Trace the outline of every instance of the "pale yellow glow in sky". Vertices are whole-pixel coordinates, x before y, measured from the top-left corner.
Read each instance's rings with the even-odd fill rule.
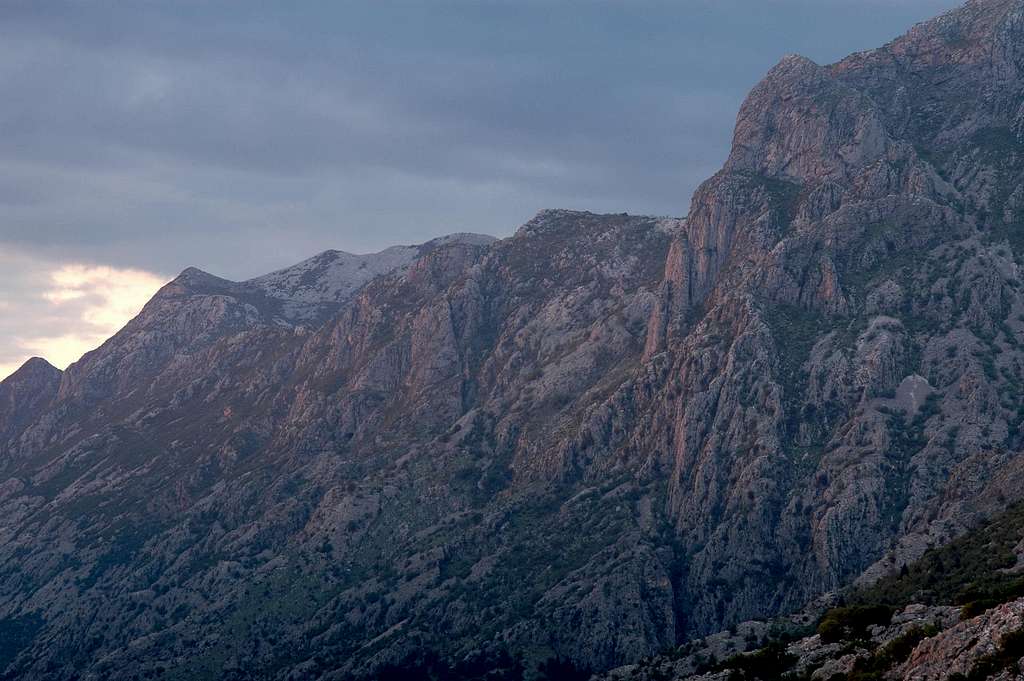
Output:
[[[14,371],[29,357],[40,355],[62,370],[80,358],[84,353],[97,347],[124,326],[166,282],[164,278],[146,271],[99,266],[68,264],[55,267],[46,273],[44,290],[38,293],[47,317],[67,319],[59,335],[32,335],[30,323],[25,329],[28,333],[11,339],[19,359],[13,362],[0,363],[0,380]],[[17,314],[18,301],[2,301],[1,309],[13,310]]]
[[[5,378],[15,371],[16,371],[19,366],[17,363],[0,363],[0,376]]]
[[[127,269],[117,269],[109,267],[92,267],[80,265],[66,265],[51,273],[53,287],[43,295],[46,299],[57,305],[67,301],[88,298],[96,300],[84,308],[82,318],[85,323],[97,329],[95,336],[104,340],[115,332],[140,311],[145,304],[166,281],[146,271]]]

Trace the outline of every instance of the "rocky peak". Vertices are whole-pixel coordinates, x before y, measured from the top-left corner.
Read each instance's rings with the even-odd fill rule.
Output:
[[[153,394],[188,380],[192,361],[221,340],[274,329],[300,334],[324,325],[369,282],[393,273],[404,273],[420,261],[446,249],[465,248],[464,258],[478,258],[494,239],[485,235],[455,234],[415,246],[395,246],[375,254],[357,255],[331,249],[283,270],[240,282],[221,278],[194,267],[187,268],[153,297],[138,315],[113,337],[67,369],[59,394],[65,405],[77,404],[84,411],[84,401],[103,395],[131,395],[140,390]]]
[[[194,288],[217,287],[232,283],[195,267],[188,267],[180,273],[172,282],[184,288]]]
[[[433,650],[460,661],[497,642],[604,667],[625,663],[728,625],[789,612],[865,576],[889,574],[1024,491],[1024,284],[1021,280],[1024,157],[1015,128],[1019,103],[1014,45],[997,35],[998,59],[983,59],[985,33],[1014,32],[1019,3],[976,2],[881,49],[823,67],[797,55],[784,58],[751,93],[737,119],[735,147],[723,169],[699,188],[685,221],[547,209],[500,243],[470,234],[363,256],[331,251],[254,281],[231,282],[188,269],[119,334],[66,372],[56,404],[19,437],[22,456],[0,491],[0,508],[14,539],[0,543],[0,618],[42,618],[8,669],[67,673],[79,658],[97,679],[175,668],[185,677],[368,677],[412,651]]]
[[[5,441],[18,435],[19,431],[40,415],[42,411],[55,397],[61,380],[62,372],[44,359],[34,356],[26,362],[16,371],[0,383],[0,446]]]
[[[439,248],[460,245],[472,247],[484,247],[495,241],[493,237],[478,234],[458,233],[437,238],[423,244],[393,246],[377,253],[361,255],[335,250],[326,251],[293,266],[243,282],[242,287],[256,290],[281,303],[280,314],[289,321],[310,322],[324,317],[337,310],[338,306],[351,298],[363,285],[377,277],[391,273],[404,271],[420,258]]]
[[[955,433],[979,413],[986,422],[1008,423],[1019,417],[981,394],[999,390],[1005,375],[990,367],[984,378],[968,379],[973,370],[941,345],[967,342],[999,357],[1000,366],[1015,366],[1016,330],[988,332],[1009,319],[1022,293],[1016,273],[1024,224],[1024,148],[1016,130],[1021,92],[1014,36],[1022,2],[985,2],[921,26],[892,44],[824,67],[800,56],[785,57],[750,94],[738,115],[733,148],[725,167],[697,190],[684,229],[671,246],[659,299],[648,327],[647,360],[674,363],[668,373],[681,383],[669,418],[675,425],[673,454],[681,534],[703,531],[709,517],[719,526],[695,542],[707,570],[694,581],[696,592],[752,550],[749,513],[765,514],[773,505],[780,515],[768,527],[809,527],[793,546],[812,547],[815,572],[832,588],[869,568],[856,557],[890,550],[902,560],[919,555],[929,536],[945,536],[942,522],[917,509],[926,506],[968,525],[978,501],[953,509],[941,496],[986,485],[964,471],[951,482],[928,467],[965,471],[997,466],[995,450],[1018,452],[1021,443],[989,429],[948,446],[936,439],[942,422]],[[907,463],[867,462],[866,456],[895,450],[906,433],[886,416],[917,376],[927,380],[927,401],[912,408],[934,419],[927,435],[907,446]],[[723,604],[700,595],[690,621],[717,619]],[[772,494],[792,483],[780,480],[807,463],[812,467],[786,500],[771,501]],[[966,292],[962,303],[941,309],[939,280]],[[761,544],[760,566],[779,549],[779,534]],[[745,578],[736,578],[726,598],[742,604]],[[756,425],[747,421],[748,396],[758,391]],[[1012,250],[994,243],[1012,245],[1014,265],[1002,270],[998,253]],[[741,433],[759,433],[746,442],[714,442]],[[755,479],[763,486],[747,485],[746,504],[735,482]],[[948,26],[956,24],[964,39],[950,42]],[[756,389],[748,382],[748,368],[758,364]],[[868,516],[878,519],[870,532],[858,523]],[[942,399],[950,401],[937,417],[930,411]],[[807,498],[819,498],[819,510],[807,511]],[[895,547],[879,537],[903,535]],[[981,270],[1000,273],[982,284]],[[791,598],[793,587],[769,598]]]
[[[1007,40],[1020,30],[1023,5],[1020,0],[973,0],[936,18],[913,27],[906,35],[894,41],[891,46],[893,53],[936,62],[976,60],[984,55],[995,55],[1008,47]]]
[[[883,155],[888,147],[888,140],[881,121],[871,101],[859,92],[835,79],[828,70],[803,57],[793,55],[784,58],[749,95],[738,116],[732,151],[725,167],[726,172],[749,172],[773,178],[798,182],[838,180],[846,180],[859,169]]]
[[[452,244],[473,247],[479,247],[488,246],[500,240],[490,235],[466,232],[459,232],[435,238],[419,246],[420,253],[431,250],[438,247]]]
[[[738,115],[733,147],[725,172],[746,172],[797,183],[838,181],[849,184],[879,164],[920,166],[920,151],[935,163],[939,150],[971,140],[971,135],[997,126],[1019,131],[1024,113],[1019,100],[1024,53],[1024,4],[1019,0],[978,0],[916,27],[884,47],[852,55],[832,66],[821,66],[800,55],[785,56],[750,93]]]
[[[732,149],[723,169],[696,191],[684,232],[678,236],[670,254],[663,297],[675,318],[698,306],[720,285],[720,274],[737,255],[750,264],[775,249],[784,235],[820,230],[842,207],[865,201],[885,201],[894,196],[909,197],[972,213],[966,220],[978,219],[997,230],[1024,220],[1024,193],[1018,189],[1024,174],[1024,108],[1019,101],[1024,85],[1019,75],[1020,28],[1024,23],[1024,1],[982,0],[919,25],[904,36],[879,49],[859,53],[826,67],[797,54],[784,57],[749,94],[737,117]],[[736,290],[734,281],[721,291]]]
[[[307,316],[316,312],[318,305],[333,305],[348,299],[359,287],[375,277],[409,265],[419,254],[419,246],[394,246],[378,253],[359,255],[336,250],[329,250],[292,266],[246,281],[243,285],[265,293],[269,297],[290,303],[285,309],[289,316]]]
[[[230,294],[234,282],[221,278],[195,267],[188,267],[177,276],[159,289],[152,299],[148,302],[146,307],[162,305],[163,301],[196,295],[219,295]]]
[[[564,229],[569,228],[574,221],[586,220],[589,218],[600,217],[591,212],[566,209],[542,209],[532,218],[517,230],[516,235],[518,237],[530,234],[539,234],[546,231]]]
[[[24,379],[31,380],[54,375],[58,375],[62,372],[42,357],[32,357],[25,362],[16,372],[2,382],[5,383],[10,379]]]
[[[977,0],[915,27],[903,36],[878,49],[854,54],[829,68],[836,77],[867,94],[885,112],[889,130],[928,152],[932,161],[948,160],[949,148],[969,144],[977,147],[977,133],[990,129],[1011,128],[1019,133],[1021,117],[1020,97],[1024,59],[1024,4],[1019,0]]]

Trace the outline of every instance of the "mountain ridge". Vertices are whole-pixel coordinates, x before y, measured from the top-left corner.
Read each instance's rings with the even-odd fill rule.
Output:
[[[1021,181],[1024,177],[1023,53],[1017,47],[1024,2],[985,0],[920,25],[887,46],[823,67],[801,57],[786,57],[754,88],[740,110],[729,160],[697,190],[685,220],[544,210],[509,238],[492,243],[447,242],[369,281],[312,325],[296,323],[261,291],[195,293],[173,282],[123,332],[64,373],[55,403],[0,451],[0,512],[11,518],[0,543],[0,624],[35,622],[39,630],[2,661],[16,678],[69,678],[77,666],[97,678],[129,676],[125,668],[167,678],[372,678],[383,670],[482,659],[497,669],[517,654],[538,674],[546,656],[602,672],[745,622],[797,612],[826,594],[894,573],[1020,499],[1024,483],[1024,295]]]

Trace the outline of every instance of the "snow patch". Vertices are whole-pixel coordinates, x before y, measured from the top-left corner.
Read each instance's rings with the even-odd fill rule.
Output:
[[[254,289],[271,298],[281,301],[282,315],[287,321],[298,321],[313,319],[351,299],[359,289],[371,281],[383,275],[403,272],[418,258],[441,246],[458,243],[476,246],[487,246],[497,240],[492,236],[467,233],[459,233],[441,237],[420,245],[406,245],[394,246],[373,254],[356,254],[335,250],[326,251],[295,265],[243,282],[243,286]]]

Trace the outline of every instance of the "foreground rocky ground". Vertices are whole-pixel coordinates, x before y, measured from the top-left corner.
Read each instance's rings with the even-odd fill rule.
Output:
[[[740,679],[778,679],[834,681],[885,679],[913,681],[942,681],[964,679],[1014,681],[1024,677],[1024,598],[999,606],[978,616],[962,621],[960,607],[932,607],[916,604],[892,615],[890,623],[870,625],[861,639],[830,641],[817,634],[788,643],[746,652],[754,638],[769,635],[771,624],[752,622],[737,627],[738,636],[724,633],[692,643],[678,659],[663,658],[619,668],[598,678],[609,681],[672,679],[695,681],[736,681]]]
[[[1017,680],[1024,673],[1024,508],[1020,504],[940,549],[930,549],[923,558],[882,580],[821,598],[800,613],[771,621],[752,621],[633,664],[596,676],[598,681],[714,680],[741,681],[785,679],[791,681],[876,681],[882,679],[914,681]]]

